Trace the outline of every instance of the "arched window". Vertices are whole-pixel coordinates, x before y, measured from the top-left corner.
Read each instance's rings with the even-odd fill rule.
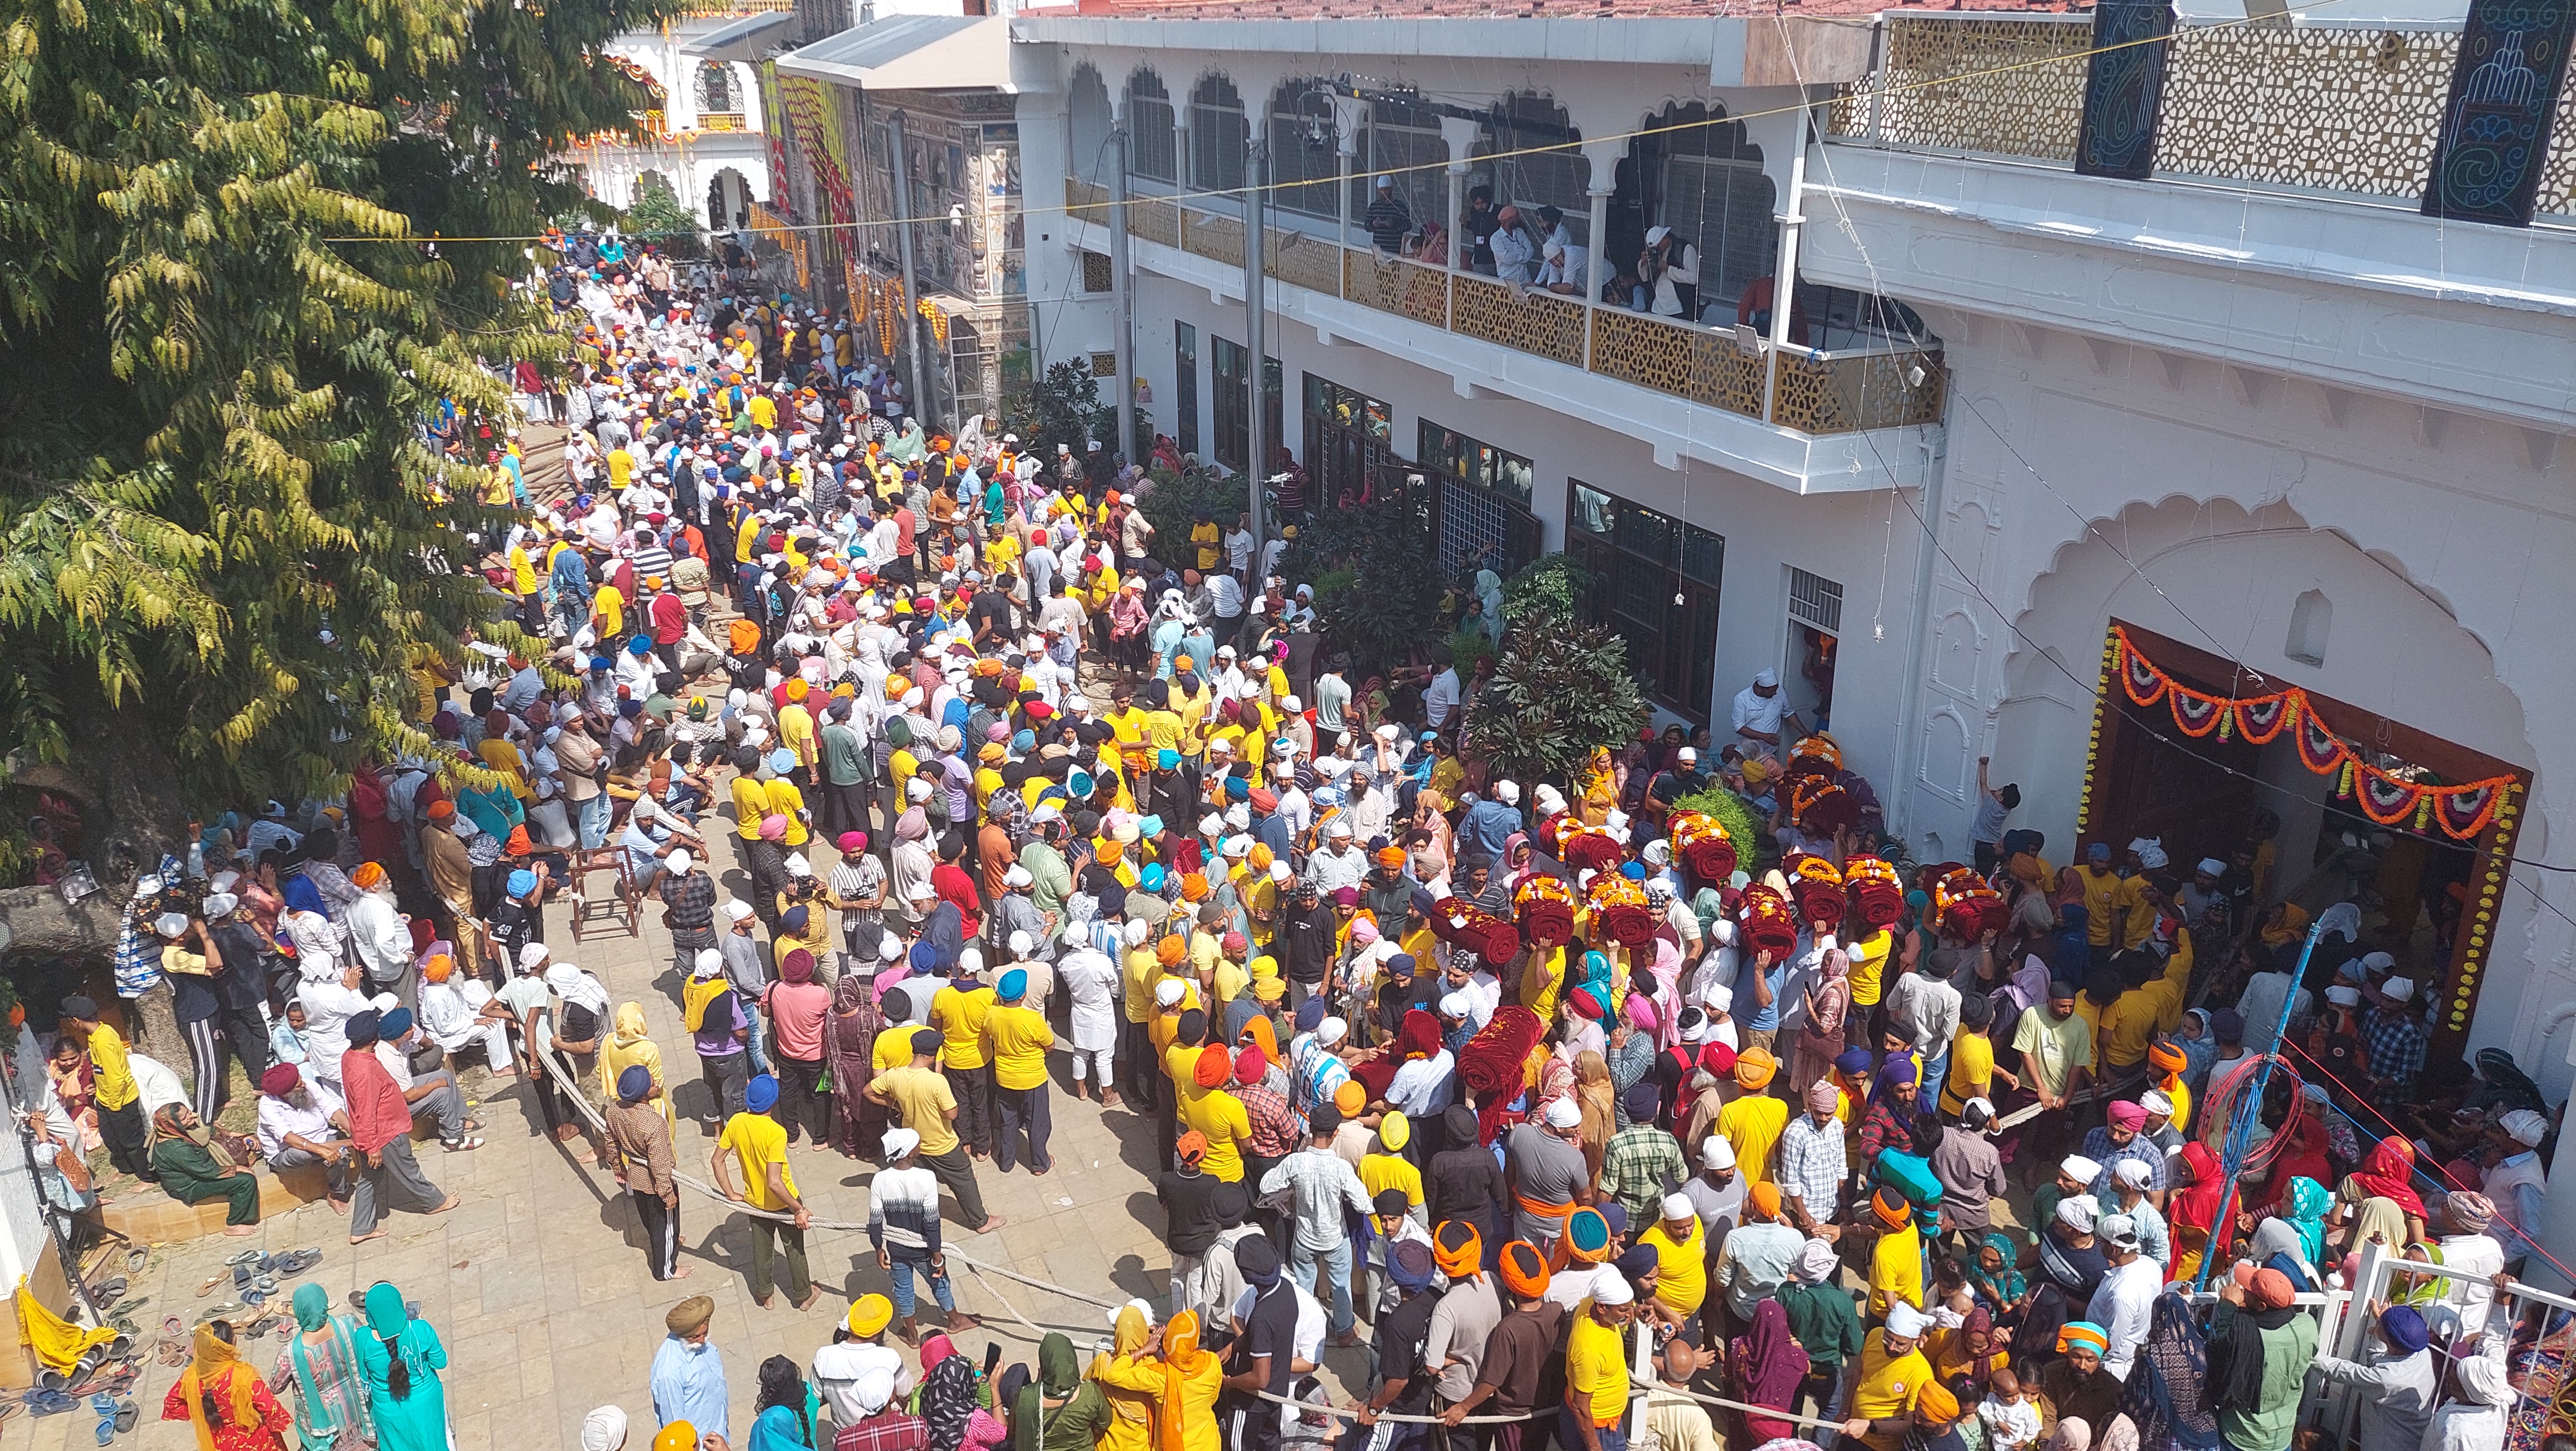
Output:
[[[1387,174],[1418,225],[1434,219],[1447,226],[1446,146],[1438,112],[1390,97],[1371,100],[1356,160],[1353,187],[1352,216],[1362,217],[1373,198],[1375,176]]]
[[[697,98],[701,112],[735,112],[741,109],[735,79],[730,64],[707,62],[699,66],[697,76]]]
[[[1562,108],[1544,96],[1524,93],[1506,97],[1496,108],[1475,148],[1476,165],[1493,187],[1497,205],[1513,204],[1533,214],[1528,221],[1535,236],[1546,234],[1534,212],[1543,205],[1558,208],[1575,244],[1588,244],[1590,166],[1579,148],[1580,137]]]
[[[1338,215],[1333,188],[1339,173],[1339,146],[1332,101],[1318,81],[1303,78],[1286,81],[1271,96],[1268,131],[1272,204],[1284,210],[1327,219]],[[1354,216],[1366,208],[1364,203],[1354,209]]]
[[[2323,592],[2311,589],[2302,593],[2295,600],[2284,653],[2291,660],[2312,666],[2324,665],[2332,623],[2333,607],[2331,601]]]
[[[1670,105],[1645,121],[1645,133],[1631,145],[1637,180],[1645,191],[1636,210],[1638,237],[1613,236],[1614,259],[1642,248],[1644,226],[1669,225],[1697,249],[1701,257],[1699,293],[1703,306],[1732,303],[1749,283],[1772,274],[1777,254],[1777,230],[1773,220],[1775,186],[1762,170],[1762,153],[1747,140],[1743,126],[1697,101],[1678,106]]]
[[[1243,186],[1248,143],[1248,125],[1242,100],[1233,83],[1222,75],[1206,77],[1194,90],[1190,99],[1191,187],[1205,191],[1231,191]]]
[[[1167,89],[1154,70],[1142,69],[1133,74],[1128,83],[1128,122],[1131,134],[1131,172],[1138,177],[1175,184],[1179,181],[1174,107]]]
[[[1069,171],[1079,179],[1099,181],[1109,169],[1107,142],[1111,124],[1109,94],[1101,75],[1087,64],[1076,69],[1068,97],[1070,133]]]

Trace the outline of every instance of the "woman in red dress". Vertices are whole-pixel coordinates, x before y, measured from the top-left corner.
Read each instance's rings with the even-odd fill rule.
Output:
[[[192,1362],[166,1396],[161,1420],[189,1422],[195,1433],[198,1451],[284,1451],[283,1431],[291,1424],[288,1414],[264,1381],[239,1359],[230,1322],[217,1319],[200,1326],[195,1331]]]

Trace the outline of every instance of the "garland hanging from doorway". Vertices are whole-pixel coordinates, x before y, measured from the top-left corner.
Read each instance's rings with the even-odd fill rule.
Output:
[[[2435,826],[2455,840],[2472,841],[2488,826],[2501,802],[2520,784],[2514,775],[2450,785],[2425,785],[2396,776],[2362,758],[2321,719],[2314,700],[2298,687],[2254,697],[2221,696],[2186,686],[2147,658],[2119,625],[2111,630],[2118,677],[2129,700],[2142,708],[2166,702],[2177,728],[2192,738],[2243,739],[2253,745],[2266,745],[2290,729],[2300,763],[2313,773],[2337,778],[2337,796],[2354,801],[2366,817],[2381,825],[2423,831]]]

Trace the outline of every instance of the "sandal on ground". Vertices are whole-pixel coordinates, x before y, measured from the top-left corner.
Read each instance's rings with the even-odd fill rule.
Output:
[[[116,1403],[115,1424],[117,1432],[121,1434],[132,1431],[139,1420],[139,1406],[132,1399],[121,1399]]]
[[[441,1146],[444,1151],[451,1153],[469,1152],[483,1147],[485,1140],[478,1136],[469,1136],[453,1141],[442,1141]]]

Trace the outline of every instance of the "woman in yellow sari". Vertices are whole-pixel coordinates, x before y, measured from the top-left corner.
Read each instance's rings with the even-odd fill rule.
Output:
[[[649,1037],[640,1003],[626,1002],[616,1009],[611,1030],[598,1055],[601,1091],[605,1102],[617,1103],[616,1082],[628,1066],[642,1066],[650,1072],[654,1085],[653,1100],[668,1124],[675,1121],[661,1053],[657,1044]]]

